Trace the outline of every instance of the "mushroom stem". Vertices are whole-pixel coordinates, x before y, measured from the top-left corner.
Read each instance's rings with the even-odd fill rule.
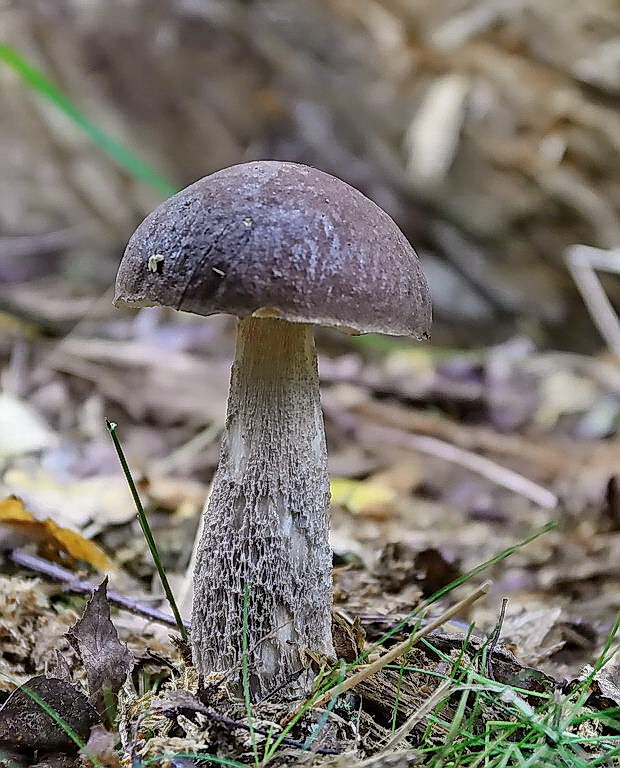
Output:
[[[232,369],[226,426],[212,492],[204,512],[204,527],[197,554],[194,582],[192,633],[193,659],[201,675],[241,668],[243,641],[247,640],[250,692],[254,701],[281,687],[281,695],[301,695],[307,692],[313,677],[307,668],[305,649],[330,656],[334,655],[331,632],[332,562],[329,540],[329,475],[312,326],[268,318],[250,318],[239,321],[235,364]],[[246,638],[243,623],[245,594],[248,600]],[[233,679],[240,693],[240,674]]]

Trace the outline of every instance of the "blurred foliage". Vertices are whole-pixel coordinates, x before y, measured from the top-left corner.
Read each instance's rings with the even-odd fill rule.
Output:
[[[177,191],[174,186],[123,146],[110,137],[84,115],[74,103],[51,81],[11,46],[0,44],[0,60],[17,72],[27,85],[53,104],[68,117],[101,149],[105,152],[122,167],[138,179],[148,183],[153,189],[168,197]]]
[[[13,3],[0,10],[0,30],[13,47],[2,54],[14,70],[0,73],[3,102],[0,223],[9,236],[31,236],[67,228],[85,233],[67,251],[72,274],[109,280],[123,242],[142,216],[170,191],[166,177],[180,186],[222,166],[263,156],[312,163],[356,185],[390,212],[423,255],[435,297],[437,342],[460,344],[504,338],[518,329],[539,341],[588,350],[600,343],[564,266],[565,247],[577,242],[608,248],[620,243],[620,120],[618,116],[620,7],[606,0],[588,2],[477,0],[413,3],[408,0],[326,0],[293,4],[280,0],[110,0]],[[85,136],[84,131],[121,164],[111,165]],[[23,77],[64,113],[24,88]],[[613,278],[606,285],[616,300],[619,293]],[[157,191],[146,188],[138,179],[149,179]]]

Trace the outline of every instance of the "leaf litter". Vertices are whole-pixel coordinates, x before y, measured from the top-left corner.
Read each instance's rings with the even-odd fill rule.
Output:
[[[43,551],[49,555],[58,556],[61,552],[70,558],[72,562],[79,561],[90,564],[94,568],[100,571],[113,571],[117,568],[112,561],[98,545],[86,539],[77,532],[61,527],[52,519],[37,520],[33,514],[26,510],[22,501],[15,497],[8,497],[0,502],[0,525],[8,527],[17,535],[21,534],[26,541],[36,542]],[[12,548],[16,547],[16,542],[13,537]]]
[[[536,711],[559,717],[591,670],[618,612],[620,525],[618,515],[614,409],[600,410],[599,403],[620,396],[620,371],[611,360],[565,356],[560,361],[527,345],[437,357],[432,350],[407,347],[377,354],[350,340],[323,333],[321,367],[332,473],[335,612],[334,629],[339,656],[349,665],[366,652],[371,666],[385,648],[407,640],[416,625],[401,623],[430,595],[554,518],[562,525],[487,570],[494,581],[489,596],[448,621],[404,655],[317,709],[312,707],[282,736],[289,709],[266,702],[253,707],[251,724],[244,708],[228,696],[224,679],[198,684],[184,650],[148,617],[115,613],[113,630],[103,584],[84,608],[67,578],[57,585],[32,579],[36,570],[6,559],[6,589],[15,602],[0,606],[0,630],[4,637],[3,686],[8,693],[42,674],[69,686],[97,713],[97,725],[83,736],[102,761],[170,761],[173,755],[211,755],[245,764],[254,762],[253,738],[263,756],[283,736],[269,764],[330,765],[407,765],[439,756],[461,717],[463,739],[483,752],[481,731],[492,721],[507,723],[504,738],[515,739],[516,721],[524,738]],[[101,344],[59,341],[53,355],[33,341],[27,401],[38,404],[58,441],[12,458],[2,477],[5,488],[30,486],[33,508],[46,510],[42,519],[27,512],[19,545],[23,551],[59,556],[82,586],[98,580],[87,572],[98,564],[82,550],[68,553],[43,525],[45,517],[56,523],[70,508],[76,535],[101,548],[114,561],[113,588],[147,607],[166,610],[131,506],[120,493],[104,509],[86,485],[102,488],[119,474],[104,431],[93,426],[88,404],[100,397],[102,409],[123,426],[127,449],[171,583],[180,586],[189,562],[199,509],[218,459],[218,433],[224,408],[225,380],[215,375],[206,411],[204,391],[187,383],[209,379],[209,369],[226,371],[231,353],[230,323],[219,322],[219,333],[197,348],[164,357],[155,352],[161,339],[192,332],[194,321],[176,322],[165,313],[152,312],[148,336],[133,359],[132,323],[112,318],[96,326]],[[600,742],[584,741],[573,747],[592,756],[608,753],[618,735],[611,712],[617,705],[617,671],[612,659],[595,672],[578,713]],[[369,437],[385,426],[406,436],[426,435],[489,459],[487,474],[411,447],[407,440],[382,443]],[[506,468],[556,495],[560,504],[550,512],[495,479],[495,468]],[[430,608],[421,626],[467,594],[463,584]],[[509,603],[491,652],[491,640],[504,596]],[[55,701],[60,718],[74,710],[59,693]],[[74,754],[75,742],[64,742],[49,754]],[[43,650],[32,640],[47,628],[50,641]],[[22,763],[35,757],[24,745],[15,751]],[[396,731],[409,728],[397,745],[385,750]],[[127,368],[132,375],[105,377],[105,371]],[[61,739],[52,718],[49,738]],[[117,340],[120,326],[130,347]],[[52,548],[40,550],[42,533]],[[63,384],[51,398],[53,381]],[[54,494],[45,494],[54,477]]]
[[[69,640],[77,652],[85,668],[88,685],[90,702],[104,721],[111,698],[114,700],[134,666],[133,656],[125,644],[120,642],[117,631],[110,618],[110,607],[107,600],[107,579],[104,579],[89,601],[82,616],[69,631],[68,636]]]

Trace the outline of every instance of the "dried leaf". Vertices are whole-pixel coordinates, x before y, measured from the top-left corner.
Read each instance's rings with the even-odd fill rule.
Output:
[[[620,707],[620,652],[617,652],[615,656],[606,663],[594,676],[594,691],[602,700],[601,704],[603,708],[613,706]],[[581,672],[580,679],[583,679],[592,673],[592,668],[589,664]]]
[[[535,417],[538,426],[548,429],[553,428],[561,416],[566,414],[587,412],[596,405],[599,393],[595,383],[586,377],[577,375],[570,371],[561,369],[550,372],[543,380],[541,384],[541,401]]]
[[[58,441],[58,437],[45,423],[38,413],[28,405],[6,393],[0,393],[0,458],[4,459],[54,447]]]
[[[516,654],[524,664],[540,664],[542,660],[550,657],[564,646],[564,641],[559,630],[559,625],[562,613],[561,607],[557,606],[525,607],[518,613],[506,617],[503,624],[501,637],[504,644],[510,644],[514,646]]]
[[[46,671],[49,676],[65,681],[70,682],[72,678],[71,670],[66,658],[58,649],[56,649],[54,659],[47,667]]]
[[[65,476],[58,476],[53,472],[41,468],[26,470],[14,467],[4,473],[2,480],[7,492],[22,498],[28,507],[39,510],[48,517],[52,517],[61,525],[78,529],[94,523],[102,527],[107,524],[123,524],[132,518],[135,514],[130,492],[126,482],[122,475],[99,475],[70,480]]]
[[[0,746],[23,752],[34,750],[45,752],[77,750],[79,746],[67,731],[71,730],[82,742],[87,739],[91,728],[98,720],[97,714],[84,694],[76,690],[71,683],[40,675],[30,679],[27,683],[14,690],[0,709]],[[63,721],[61,725],[50,712],[54,713]]]
[[[106,697],[111,696],[115,697],[133,668],[134,662],[133,656],[125,644],[120,642],[117,631],[110,618],[110,610],[107,598],[107,577],[94,593],[87,605],[82,616],[71,629],[67,636],[81,658],[85,668],[89,685],[89,697],[92,704],[103,718],[107,707]]]
[[[354,661],[360,654],[363,651],[365,639],[365,631],[362,626],[359,617],[356,616],[352,624],[338,612],[334,612],[332,619],[332,634],[337,658],[341,658],[350,663]]]
[[[380,552],[375,569],[375,575],[379,578],[381,585],[386,592],[397,592],[412,584],[418,584],[422,589],[423,594],[429,595],[458,577],[460,573],[458,566],[440,551],[435,548],[427,548],[420,551],[402,542],[388,542]]]
[[[81,768],[95,765],[95,759],[102,766],[107,766],[110,768],[117,768],[119,764],[119,759],[116,747],[118,739],[117,733],[113,731],[109,731],[101,725],[97,725],[92,728],[90,736],[85,748],[80,752],[82,759]]]
[[[0,501],[0,522],[24,534],[30,539],[38,542],[48,548],[66,553],[75,559],[89,564],[101,571],[113,571],[117,569],[101,548],[78,533],[60,526],[50,519],[38,520],[25,508],[23,502],[19,499],[12,496]]]
[[[372,481],[363,481],[345,478],[334,478],[331,482],[331,494],[333,503],[344,507],[354,514],[382,518],[390,514],[397,496],[394,491],[386,485]]]

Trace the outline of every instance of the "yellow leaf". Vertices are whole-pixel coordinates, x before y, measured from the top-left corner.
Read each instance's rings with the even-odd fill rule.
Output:
[[[0,522],[32,522],[34,519],[31,513],[26,510],[21,500],[11,495],[0,502]]]
[[[363,481],[345,478],[334,478],[331,482],[331,488],[332,502],[347,509],[354,514],[383,517],[391,513],[396,497],[395,492],[387,486],[372,480]]]
[[[101,548],[93,542],[86,539],[79,533],[59,526],[49,519],[39,521],[24,507],[23,503],[19,498],[12,496],[0,501],[0,522],[24,533],[32,540],[54,550],[63,552],[75,559],[89,564],[101,571],[115,571],[116,567]]]

